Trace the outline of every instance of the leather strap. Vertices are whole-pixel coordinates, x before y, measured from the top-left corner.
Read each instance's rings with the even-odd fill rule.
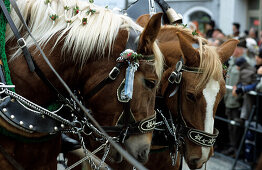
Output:
[[[5,84],[6,84],[5,76],[4,75],[3,71],[3,67],[0,63],[0,81]]]
[[[105,85],[110,83],[114,81],[119,74],[120,72],[121,67],[122,69],[123,63],[117,63],[117,64],[111,71],[108,76],[104,79],[97,85],[91,90],[88,92],[85,98],[86,99],[90,99],[92,97],[105,86]]]
[[[6,7],[5,6],[4,1],[1,0],[0,3],[1,8],[13,32],[15,37],[16,37],[18,44],[22,50],[28,65],[30,71],[33,72],[34,72],[35,68],[34,63],[33,65],[32,57],[26,45],[25,41],[20,34],[15,25]],[[11,1],[12,3],[12,0]]]
[[[52,91],[56,93],[58,98],[63,102],[67,103],[68,105],[68,101],[66,99],[56,87],[51,83],[49,79],[47,79],[47,78],[42,71],[35,62],[33,59],[33,62],[35,66],[35,71],[36,73],[40,78]]]
[[[8,161],[12,166],[18,170],[24,170],[24,169],[14,158],[10,156],[11,155],[7,153],[2,145],[0,145],[0,151],[2,154]]]

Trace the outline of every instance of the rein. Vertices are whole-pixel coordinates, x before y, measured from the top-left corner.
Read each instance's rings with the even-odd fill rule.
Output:
[[[181,57],[180,61],[177,62],[175,70],[171,73],[168,79],[168,86],[164,94],[164,97],[157,97],[157,100],[160,100],[162,104],[165,103],[164,98],[168,96],[169,98],[177,94],[177,112],[178,117],[174,120],[173,119],[171,113],[165,104],[162,106],[156,104],[157,111],[160,113],[161,117],[157,117],[160,121],[157,120],[156,127],[154,134],[162,136],[165,136],[164,146],[167,145],[169,146],[170,154],[172,161],[172,166],[176,165],[178,152],[182,152],[185,144],[185,138],[188,138],[192,142],[200,146],[208,147],[212,147],[215,142],[219,132],[215,127],[214,131],[214,135],[194,128],[188,127],[186,121],[185,121],[182,113],[181,96],[181,86],[180,88],[182,77],[183,71],[199,74],[203,73],[203,69],[194,67],[188,67],[183,64],[183,58]],[[175,83],[176,87],[169,95],[167,94]],[[159,138],[157,136],[153,137],[153,145],[155,139]],[[161,145],[161,143],[157,143],[157,139],[155,145]],[[176,147],[176,150],[174,151],[173,147]],[[159,130],[158,125],[160,128]],[[179,165],[182,166],[182,164]]]

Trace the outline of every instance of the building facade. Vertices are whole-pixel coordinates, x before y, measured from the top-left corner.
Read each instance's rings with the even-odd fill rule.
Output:
[[[241,26],[240,31],[242,33],[252,27],[256,28],[257,30],[261,30],[262,8],[262,0],[166,0],[172,8],[174,8],[178,12],[182,14],[184,18],[184,24],[188,23],[191,21],[197,20],[200,27],[200,31],[204,31],[203,25],[210,19],[214,20],[216,23],[216,27],[221,29],[226,35],[232,34],[232,22],[238,22]]]
[[[205,32],[205,24],[209,22],[211,19],[215,21],[216,25],[216,28],[220,28],[226,35],[232,34],[232,23],[237,22],[241,24],[240,32],[243,34],[245,30],[247,30],[252,27],[256,28],[258,31],[262,29],[261,27],[262,15],[262,0],[165,0],[170,6],[183,15],[183,21],[185,25],[192,21],[196,21],[198,27],[201,32]],[[137,0],[95,0],[95,4],[103,6],[108,6],[112,9],[115,7],[122,9],[126,9],[127,5]]]

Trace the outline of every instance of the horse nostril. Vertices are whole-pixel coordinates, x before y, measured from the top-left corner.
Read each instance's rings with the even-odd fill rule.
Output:
[[[189,164],[191,164],[193,166],[197,166],[197,165],[200,160],[199,158],[196,158],[191,160],[190,159]]]
[[[141,147],[138,152],[137,155],[138,162],[139,161],[143,163],[145,163],[147,161],[149,152],[149,145],[148,145]]]

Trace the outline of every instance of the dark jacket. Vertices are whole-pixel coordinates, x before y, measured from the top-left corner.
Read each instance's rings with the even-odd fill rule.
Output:
[[[243,63],[240,67],[240,69],[238,83],[236,84],[240,84],[244,86],[250,84],[255,83],[256,81],[256,69],[250,65],[247,62]]]

